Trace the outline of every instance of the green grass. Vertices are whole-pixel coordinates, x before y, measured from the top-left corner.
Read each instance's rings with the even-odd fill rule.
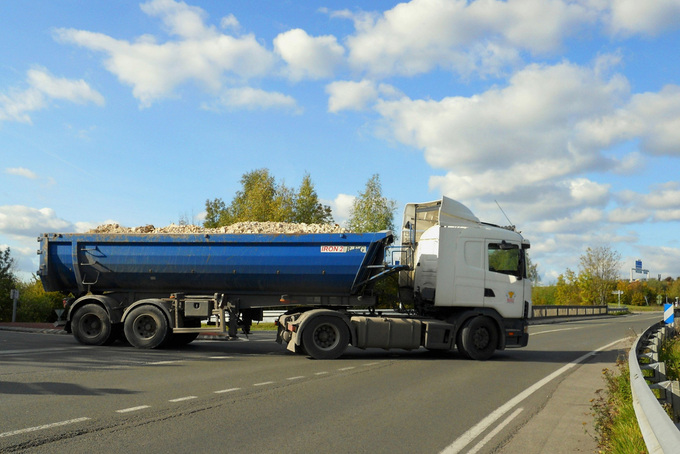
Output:
[[[602,375],[606,384],[605,388],[597,391],[597,398],[593,400],[591,408],[595,417],[595,428],[597,433],[598,445],[601,453],[636,453],[648,453],[638,425],[632,403],[632,398],[630,384],[630,375],[627,361],[618,361],[615,372],[605,368]]]
[[[664,308],[663,306],[664,305],[660,306],[654,304],[654,305],[647,306],[643,306],[625,305],[625,307],[628,307],[629,311],[634,312],[663,312]],[[611,305],[614,306],[616,305]]]
[[[675,338],[671,339],[663,344],[659,356],[659,360],[665,363],[666,367],[667,380],[680,380],[680,335],[676,335]]]

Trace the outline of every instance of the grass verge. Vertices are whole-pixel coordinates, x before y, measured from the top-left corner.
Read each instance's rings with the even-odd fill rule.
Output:
[[[659,360],[665,363],[666,367],[667,380],[680,380],[680,335],[676,335],[674,338],[664,343],[659,354]]]
[[[619,360],[614,371],[607,369],[603,369],[603,378],[605,382],[605,388],[597,391],[597,397],[590,403],[595,419],[595,427],[600,453],[648,453],[637,422],[632,402],[629,367],[628,362],[623,360]]]

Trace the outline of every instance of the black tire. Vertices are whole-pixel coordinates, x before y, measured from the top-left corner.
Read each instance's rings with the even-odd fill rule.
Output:
[[[346,349],[349,343],[349,331],[346,325],[342,319],[331,316],[319,316],[311,321],[305,326],[302,335],[302,346],[309,356],[316,359],[334,359],[339,357]]]
[[[81,343],[87,345],[105,345],[115,341],[111,324],[108,314],[105,309],[97,304],[90,303],[83,306],[76,311],[71,321],[71,326],[72,332],[76,340]]]
[[[482,316],[478,316],[468,321],[461,330],[460,337],[460,344],[458,347],[464,355],[474,360],[487,360],[492,356],[496,348],[498,341],[498,331],[493,320],[488,317]]]
[[[163,345],[169,338],[170,331],[168,322],[164,314],[159,308],[150,305],[146,305],[135,308],[131,311],[126,318],[124,324],[125,337],[131,345],[137,348],[149,349],[156,348]]]

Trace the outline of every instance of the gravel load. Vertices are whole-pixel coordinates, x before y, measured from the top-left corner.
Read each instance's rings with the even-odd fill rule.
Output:
[[[350,231],[335,224],[303,224],[276,222],[240,222],[231,225],[217,228],[207,228],[195,225],[178,225],[172,224],[165,227],[156,227],[152,225],[148,225],[136,227],[124,227],[117,224],[109,224],[101,225],[86,232],[99,234],[106,233],[124,233],[128,234],[132,233],[155,234],[216,234],[220,233],[239,234],[291,234],[314,233],[347,233]]]

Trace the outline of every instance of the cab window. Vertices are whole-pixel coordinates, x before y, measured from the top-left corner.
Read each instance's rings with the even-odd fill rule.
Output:
[[[522,250],[517,245],[504,242],[502,243],[490,243],[488,246],[488,261],[489,271],[514,276],[521,279],[523,275],[523,269]]]

